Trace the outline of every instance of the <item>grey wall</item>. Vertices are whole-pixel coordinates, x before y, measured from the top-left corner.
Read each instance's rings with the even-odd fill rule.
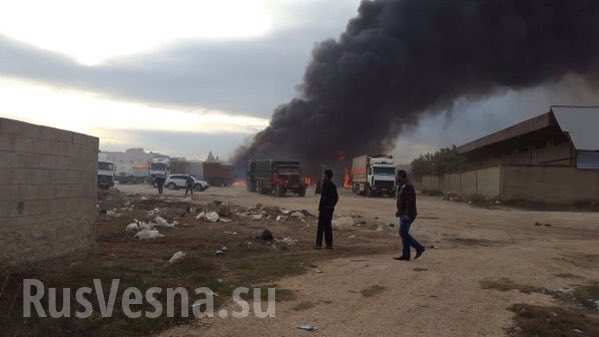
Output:
[[[95,241],[96,195],[96,172],[98,148],[98,138],[52,128],[34,125],[0,117],[0,263],[18,263],[62,255],[75,250],[91,246]]]

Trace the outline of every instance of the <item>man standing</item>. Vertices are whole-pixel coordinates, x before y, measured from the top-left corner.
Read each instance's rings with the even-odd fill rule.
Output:
[[[319,214],[316,243],[315,248],[320,250],[322,247],[323,235],[327,249],[333,249],[332,219],[335,207],[338,201],[338,195],[336,186],[332,181],[333,173],[331,169],[326,169],[324,177],[321,187],[321,196],[319,206]]]
[[[166,180],[164,175],[160,174],[161,175],[157,175],[155,179],[156,187],[157,185],[159,195],[161,195],[163,192],[163,188],[165,181]]]
[[[400,220],[400,234],[402,241],[402,254],[400,257],[396,257],[393,259],[404,261],[409,261],[411,257],[411,252],[410,248],[414,247],[416,251],[415,259],[419,258],[424,253],[425,249],[422,245],[411,236],[409,232],[411,225],[414,221],[417,215],[416,198],[416,194],[414,186],[409,181],[406,171],[400,169],[397,173],[397,180],[399,188],[397,195],[397,210],[396,215]]]
[[[193,198],[193,193],[195,181],[193,177],[190,175],[189,174],[186,178],[186,187],[185,196],[189,195],[188,194],[189,191],[190,193]]]

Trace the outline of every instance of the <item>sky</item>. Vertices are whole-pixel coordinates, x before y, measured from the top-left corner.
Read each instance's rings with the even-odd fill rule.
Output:
[[[267,125],[274,109],[294,97],[315,42],[336,37],[344,30],[348,20],[356,14],[359,0],[224,0],[216,1],[194,0],[117,0],[89,1],[63,0],[44,1],[22,0],[16,1],[0,0],[0,116],[100,136],[101,149],[112,151],[135,147],[193,159],[204,159],[210,149],[225,158]],[[520,92],[502,92],[483,101],[471,102],[463,99],[451,112],[432,113],[415,128],[399,136],[393,152],[400,162],[408,162],[421,153],[452,144],[459,144],[524,119],[547,111],[549,104],[569,104],[578,94],[575,78],[568,83]]]

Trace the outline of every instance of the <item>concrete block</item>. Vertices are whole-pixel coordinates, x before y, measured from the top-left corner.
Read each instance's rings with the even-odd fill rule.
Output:
[[[5,151],[14,151],[15,143],[17,138],[16,135],[12,134],[0,134],[0,150]]]

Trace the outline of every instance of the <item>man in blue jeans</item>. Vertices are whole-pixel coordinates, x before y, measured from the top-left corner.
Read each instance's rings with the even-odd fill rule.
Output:
[[[400,220],[400,234],[402,241],[402,256],[393,258],[402,261],[409,261],[411,257],[411,247],[414,247],[416,251],[415,259],[419,258],[424,253],[425,249],[422,245],[411,236],[409,232],[411,225],[414,221],[417,215],[416,198],[416,194],[415,189],[408,179],[406,171],[400,169],[397,173],[398,190],[397,195],[397,210],[396,215]]]

